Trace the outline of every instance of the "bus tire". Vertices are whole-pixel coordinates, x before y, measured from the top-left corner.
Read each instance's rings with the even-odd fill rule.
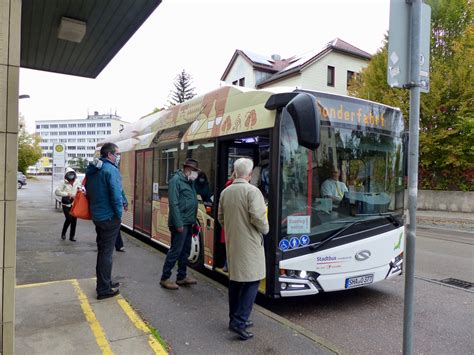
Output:
[[[196,269],[199,269],[203,267],[203,237],[201,232],[196,236],[192,236],[191,246],[191,250],[190,255],[188,259],[188,264],[192,267]]]

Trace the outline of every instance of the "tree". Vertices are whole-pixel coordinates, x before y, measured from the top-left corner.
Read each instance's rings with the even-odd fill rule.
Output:
[[[473,83],[474,57],[474,41],[472,19],[471,0],[431,0],[427,2],[432,6],[432,16],[430,86],[430,92],[421,95],[420,128],[419,187],[428,189],[474,190],[474,115],[474,89]],[[386,82],[387,54],[388,43],[386,41],[383,47],[374,55],[368,67],[363,71],[358,79],[352,82],[349,91],[351,95],[380,102],[401,108],[408,123],[409,99],[408,90],[390,88]]]
[[[175,88],[170,94],[169,102],[171,106],[181,103],[193,98],[197,94],[193,91],[196,89],[192,86],[192,78],[190,74],[186,73],[184,68],[181,73],[177,75],[173,84]]]
[[[24,119],[21,115],[19,118],[18,149],[18,170],[26,174],[28,166],[34,165],[42,156],[42,151],[40,145],[39,147],[40,138],[39,136],[33,135],[26,132],[24,121]]]

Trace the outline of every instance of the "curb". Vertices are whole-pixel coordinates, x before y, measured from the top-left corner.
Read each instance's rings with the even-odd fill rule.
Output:
[[[262,307],[257,304],[254,304],[254,309],[267,317],[272,319],[296,332],[335,354],[343,355],[344,353],[333,344],[329,341],[313,333],[305,328],[294,323]],[[227,295],[227,288],[226,288],[215,280],[211,279],[200,273],[195,270],[191,269],[193,273],[196,278],[204,280],[213,286],[217,289]]]

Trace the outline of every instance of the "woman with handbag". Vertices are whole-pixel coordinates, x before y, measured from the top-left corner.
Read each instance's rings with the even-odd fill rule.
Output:
[[[66,239],[66,232],[70,225],[70,231],[69,240],[75,242],[75,234],[77,219],[70,214],[72,204],[76,195],[77,190],[81,188],[81,184],[77,179],[77,174],[72,168],[68,167],[65,174],[64,179],[58,187],[56,188],[55,193],[56,195],[61,197],[61,202],[63,211],[65,216],[65,220],[63,226],[61,234],[61,239],[64,240]]]

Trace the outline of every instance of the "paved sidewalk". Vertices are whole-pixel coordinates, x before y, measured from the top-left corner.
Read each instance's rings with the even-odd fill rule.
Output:
[[[421,227],[440,228],[438,229],[454,230],[467,232],[474,233],[474,213],[455,212],[443,211],[417,210],[417,224]]]
[[[155,337],[151,334],[150,330],[122,296],[100,301],[95,299],[95,279],[87,279],[79,280],[73,279],[54,282],[50,282],[17,286],[16,293],[16,301],[18,305],[16,315],[16,354],[125,354],[165,354],[166,350]]]

